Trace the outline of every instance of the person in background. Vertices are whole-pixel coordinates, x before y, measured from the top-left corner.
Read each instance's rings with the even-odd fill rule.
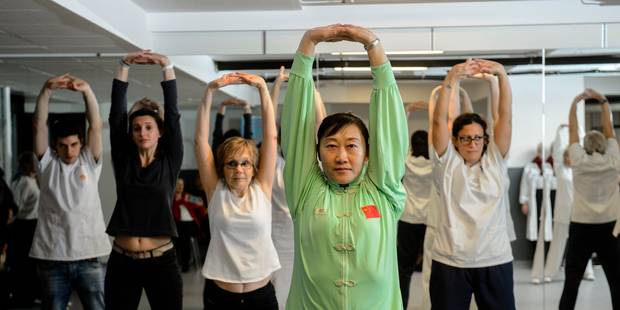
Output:
[[[205,208],[202,199],[185,192],[185,182],[183,178],[178,178],[177,180],[172,210],[178,233],[178,238],[175,238],[175,244],[179,252],[179,261],[181,265],[181,271],[185,272],[189,271],[189,264],[192,257],[192,238],[197,238],[202,231],[201,224],[205,216]],[[200,257],[199,253],[194,253],[194,257]]]
[[[619,225],[617,221],[620,210],[620,195],[618,185],[618,175],[620,171],[620,153],[611,119],[609,103],[606,97],[591,89],[587,89],[582,93],[576,96],[571,105],[569,116],[569,153],[573,176],[573,203],[567,248],[564,286],[559,305],[560,310],[574,309],[581,280],[588,261],[595,251],[604,270],[610,290],[612,309],[620,309],[620,241],[618,237]],[[602,111],[601,116],[602,133],[594,130],[587,133],[583,140],[583,146],[579,144],[577,110],[577,103],[587,99],[593,99],[599,102]]]
[[[563,123],[558,129],[553,145],[553,149],[554,167],[556,179],[556,186],[555,205],[553,215],[553,235],[544,268],[544,282],[550,282],[557,278],[561,265],[564,260],[566,245],[568,238],[569,228],[573,199],[573,179],[568,146],[568,126]],[[586,267],[583,278],[590,281],[595,281],[592,259],[590,259]]]
[[[32,287],[32,283],[39,283],[36,271],[36,261],[28,256],[31,248],[38,217],[39,198],[40,192],[36,177],[37,173],[36,168],[36,158],[33,152],[25,152],[20,155],[18,161],[18,172],[13,179],[11,185],[18,208],[11,230],[12,241],[8,250],[10,254],[7,262],[10,266],[10,276],[13,287],[11,299],[11,305],[21,307],[32,307],[36,298],[38,298],[38,290]]]
[[[213,129],[212,146],[213,150],[215,150],[227,139],[231,137],[243,137],[245,139],[252,139],[253,135],[252,130],[252,110],[250,104],[244,100],[236,98],[228,98],[221,103],[217,114],[216,115],[214,130]],[[228,107],[233,107],[236,106],[242,107],[244,111],[243,116],[243,136],[236,128],[232,128],[223,133],[223,124],[226,112]]]

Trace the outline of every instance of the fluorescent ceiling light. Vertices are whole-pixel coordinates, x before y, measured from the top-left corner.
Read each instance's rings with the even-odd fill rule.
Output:
[[[337,71],[358,72],[366,72],[371,71],[370,67],[334,67],[334,70]],[[392,67],[393,72],[394,71],[423,71],[428,69],[428,67]]]
[[[600,65],[598,68],[599,71],[620,71],[620,64],[606,64],[604,65]]]
[[[389,51],[385,52],[387,56],[388,55],[434,55],[443,54],[444,52],[445,51],[435,50],[431,50],[427,51]],[[331,55],[340,56],[348,56],[365,55],[368,53],[366,52],[332,52]]]

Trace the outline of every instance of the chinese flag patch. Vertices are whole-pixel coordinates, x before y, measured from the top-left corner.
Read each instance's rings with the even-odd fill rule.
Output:
[[[369,205],[361,207],[361,209],[367,219],[374,218],[380,218],[381,216],[378,210],[375,205]]]

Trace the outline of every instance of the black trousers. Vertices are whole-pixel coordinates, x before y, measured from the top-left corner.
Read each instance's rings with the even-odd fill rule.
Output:
[[[227,291],[217,286],[213,280],[205,279],[205,283],[203,293],[203,302],[205,310],[227,309],[228,310],[278,310],[278,303],[277,301],[274,287],[271,282],[263,287],[247,293],[236,293]]]
[[[177,221],[176,224],[178,233],[178,237],[174,239],[175,246],[178,252],[178,257],[182,272],[187,272],[189,269],[189,264],[191,257],[191,237],[197,235],[198,228],[195,222],[191,221]]]
[[[418,262],[418,258],[423,252],[423,246],[426,229],[426,225],[422,224],[413,224],[401,221],[398,222],[397,243],[397,254],[399,275],[400,289],[403,302],[403,306],[406,310],[408,302],[411,278]]]
[[[449,310],[466,310],[470,309],[471,298],[473,293],[477,304],[479,310],[515,310],[515,305],[513,283],[513,271],[512,262],[494,266],[477,268],[458,268],[433,261],[430,282],[430,294],[432,309]]]
[[[13,224],[10,231],[10,239],[8,251],[7,265],[10,267],[9,280],[12,284],[12,304],[25,306],[32,305],[35,298],[39,297],[39,287],[33,284],[39,283],[37,272],[36,260],[29,257],[30,250],[37,223],[37,219],[28,220],[18,219]]]
[[[613,236],[612,233],[615,221],[610,223],[596,224],[587,224],[571,222],[569,230],[569,235],[567,246],[564,286],[560,301],[559,309],[574,309],[576,302],[579,287],[588,261],[591,257],[592,253],[596,252],[606,276],[610,290],[613,309],[616,310],[620,309],[620,242],[618,238]]]
[[[143,288],[146,294],[151,309],[172,310],[182,310],[183,289],[182,280],[174,248],[159,257],[144,259],[134,259],[119,253],[113,250],[109,258],[105,280],[105,308],[110,310],[129,309],[134,310],[138,308]]]

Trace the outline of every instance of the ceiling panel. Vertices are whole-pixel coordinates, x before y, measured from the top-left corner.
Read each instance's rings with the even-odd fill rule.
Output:
[[[109,102],[111,86],[118,64],[118,58],[114,57],[86,58],[20,58],[0,59],[0,86],[10,86],[12,91],[24,93],[29,99],[34,100],[44,82],[50,77],[69,73],[85,80],[90,84],[100,102]],[[133,102],[146,96],[160,102],[164,102],[160,85],[162,78],[161,69],[157,66],[132,66],[129,77],[130,87],[128,93],[128,102]],[[177,70],[178,100],[182,109],[194,109],[201,100],[206,84],[181,71]],[[81,96],[68,91],[59,91],[54,93],[54,100],[59,101],[81,103]],[[218,92],[214,100],[218,102],[228,97],[225,93]]]
[[[301,3],[297,0],[262,0],[258,1],[236,0],[204,0],[182,1],[156,0],[134,0],[132,1],[148,12],[202,12],[225,11],[258,11],[281,10],[297,10],[301,9]]]

